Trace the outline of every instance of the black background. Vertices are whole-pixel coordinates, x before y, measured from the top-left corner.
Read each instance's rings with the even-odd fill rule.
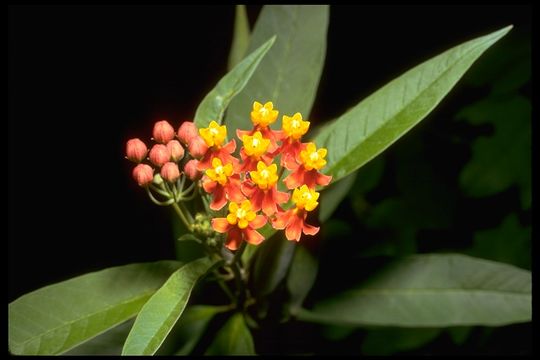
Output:
[[[176,128],[184,120],[192,117],[198,103],[225,72],[234,18],[234,6],[13,6],[9,7],[9,116],[8,141],[9,301],[41,286],[105,267],[175,257],[168,210],[154,206],[131,178],[132,163],[124,159],[124,142],[133,137],[149,140],[154,121],[167,118]],[[531,29],[531,5],[498,5],[463,6],[404,5],[371,6],[331,6],[327,56],[319,92],[310,118],[315,124],[331,119],[410,67],[459,43],[512,24],[517,32],[529,33]],[[261,6],[248,6],[250,21],[253,26]]]

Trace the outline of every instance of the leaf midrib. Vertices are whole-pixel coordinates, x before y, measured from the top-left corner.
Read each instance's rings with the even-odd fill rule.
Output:
[[[456,64],[460,62],[472,52],[477,50],[480,47],[493,40],[493,38],[491,37],[472,47],[467,51],[448,67],[416,96],[411,99],[402,109],[393,115],[388,117],[388,119],[396,118],[398,116],[413,103],[419,99],[427,90],[431,88],[433,84],[437,82],[447,74]],[[386,121],[382,121],[380,126],[376,127],[372,133],[364,138],[364,140],[343,155],[341,159],[334,163],[326,172],[328,174],[333,174],[334,169],[340,164],[366,141],[366,139],[370,138],[384,128],[390,120]],[[431,106],[432,109],[443,99],[441,98]],[[417,121],[417,122],[421,121],[427,114]],[[374,154],[368,161],[372,158],[378,154]],[[427,110],[429,114],[431,110]],[[330,133],[327,137],[331,137]],[[390,83],[385,86],[385,87],[390,85]],[[339,119],[334,124],[338,123]],[[348,174],[340,177],[341,178]]]
[[[39,334],[19,343],[15,343],[15,346],[25,348],[27,344],[37,339],[41,339],[48,334],[54,332],[58,330],[72,325],[79,322],[92,317],[98,314],[108,312],[116,308],[125,306],[130,303],[136,302],[146,297],[150,298],[153,293],[155,293],[155,290],[150,290],[139,296],[132,298],[116,304],[107,306],[101,310],[97,311],[64,323]],[[61,353],[65,352],[78,345],[80,343],[77,343],[72,346],[65,349],[61,345]],[[108,330],[108,328],[102,331],[95,334],[95,335],[84,340],[84,342],[90,340],[96,336]],[[121,321],[124,321],[135,315],[135,313]],[[65,339],[63,344],[65,346]]]

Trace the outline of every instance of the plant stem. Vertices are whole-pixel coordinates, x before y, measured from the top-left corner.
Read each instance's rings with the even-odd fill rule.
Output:
[[[176,202],[173,202],[172,205],[179,217],[190,232],[192,231],[192,225],[187,219],[185,215],[182,210]]]

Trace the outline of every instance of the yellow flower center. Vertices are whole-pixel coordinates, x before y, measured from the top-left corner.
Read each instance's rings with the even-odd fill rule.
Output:
[[[255,212],[251,210],[252,206],[250,200],[245,200],[241,203],[230,202],[229,207],[229,213],[226,218],[229,224],[233,225],[237,225],[240,229],[244,229],[248,226],[250,222],[254,220],[256,216]]]
[[[224,185],[227,183],[228,179],[233,173],[233,168],[232,164],[223,165],[219,158],[212,158],[212,168],[206,169],[205,173],[210,179],[217,182],[222,185]]]
[[[203,128],[199,129],[199,133],[205,142],[207,146],[211,147],[212,146],[221,146],[225,142],[227,135],[227,130],[225,125],[220,126],[217,122],[211,121],[208,128]]]
[[[318,170],[326,165],[326,160],[324,159],[327,153],[327,149],[323,148],[317,150],[314,143],[308,143],[305,149],[300,152],[300,159],[302,163],[307,170],[311,170],[314,169]]]
[[[282,128],[287,137],[297,140],[299,139],[308,131],[310,123],[309,121],[303,121],[301,113],[296,113],[291,117],[284,115],[283,117]]]
[[[251,119],[254,125],[258,125],[261,127],[267,127],[271,124],[276,121],[279,112],[273,109],[273,102],[268,102],[263,105],[256,101],[253,104],[253,109],[251,113]]]
[[[305,184],[298,188],[293,191],[292,199],[295,204],[297,209],[304,209],[307,211],[312,211],[317,207],[318,203],[317,201],[319,197],[319,193],[312,189],[309,189]]]
[[[258,157],[262,156],[267,150],[271,140],[263,138],[261,132],[257,131],[251,136],[247,135],[243,135],[242,139],[245,153],[249,156]]]
[[[277,165],[273,164],[266,166],[264,162],[260,161],[257,164],[257,171],[250,171],[250,176],[253,182],[258,185],[259,189],[265,190],[275,185],[278,179],[277,172]]]

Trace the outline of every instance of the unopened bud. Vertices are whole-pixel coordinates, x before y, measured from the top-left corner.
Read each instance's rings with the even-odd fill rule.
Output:
[[[208,147],[203,139],[198,135],[195,137],[193,137],[188,145],[188,149],[191,155],[195,158],[200,158],[204,156],[208,150]]]
[[[168,163],[164,164],[162,168],[160,173],[161,173],[162,178],[172,183],[177,181],[180,176],[180,172],[177,164],[172,162],[166,162]]]
[[[190,180],[195,181],[201,178],[202,174],[202,172],[196,169],[200,161],[193,159],[191,160],[190,160],[184,165],[184,169],[183,170],[185,174]]]
[[[175,162],[177,162],[183,158],[185,153],[184,149],[178,140],[171,140],[166,145],[171,155],[171,160]]]
[[[194,123],[190,121],[184,121],[181,125],[179,129],[177,134],[179,139],[184,145],[188,145],[194,137],[198,137],[199,135],[198,129]]]
[[[174,129],[166,120],[162,120],[155,123],[153,130],[153,137],[156,142],[164,144],[168,143],[170,140],[174,139],[175,133]]]
[[[140,186],[146,186],[150,184],[152,182],[153,178],[153,170],[149,165],[145,164],[138,164],[133,170],[132,175],[133,173],[133,177],[137,182]]]
[[[142,161],[145,157],[147,153],[148,149],[144,142],[142,142],[139,138],[135,138],[127,141],[126,148],[126,155],[128,159],[134,162],[138,162]]]
[[[171,155],[169,150],[166,145],[160,144],[155,144],[150,151],[149,156],[151,162],[157,166],[161,166],[170,161]]]

